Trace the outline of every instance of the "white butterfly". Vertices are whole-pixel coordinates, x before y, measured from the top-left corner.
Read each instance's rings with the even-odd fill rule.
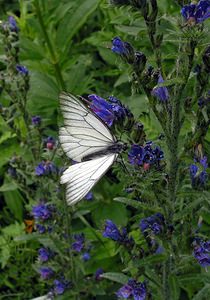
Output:
[[[114,136],[111,133],[105,124],[76,97],[71,94],[63,93],[60,96],[61,111],[62,111],[64,118],[64,127],[60,128],[59,135],[60,142],[64,151],[69,158],[80,163],[71,166],[61,175],[61,184],[67,184],[66,196],[68,205],[72,205],[75,204],[83,198],[107,171],[116,159],[120,152],[125,149],[125,144],[118,142]]]

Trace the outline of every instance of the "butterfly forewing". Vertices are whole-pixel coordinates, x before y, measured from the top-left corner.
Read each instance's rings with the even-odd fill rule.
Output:
[[[72,159],[76,161],[81,162],[82,158],[86,156],[99,151],[104,150],[108,147],[115,142],[115,139],[106,126],[87,108],[74,96],[70,94],[62,93],[60,96],[61,108],[64,118],[64,122],[65,128],[63,127],[60,129],[59,138],[62,146],[67,155]]]

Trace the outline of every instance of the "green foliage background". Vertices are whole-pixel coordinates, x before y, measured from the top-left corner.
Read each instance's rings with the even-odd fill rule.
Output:
[[[136,50],[142,51],[147,57],[148,65],[156,66],[155,56],[149,40],[146,26],[142,17],[136,12],[126,7],[114,7],[105,0],[52,0],[48,1],[26,0],[0,2],[1,20],[6,21],[8,15],[15,15],[19,29],[20,63],[28,68],[30,75],[30,87],[27,104],[27,110],[31,116],[39,114],[42,118],[42,135],[58,138],[58,125],[63,123],[59,108],[58,95],[64,89],[72,93],[85,96],[94,93],[104,97],[115,95],[132,110],[136,118],[144,124],[148,140],[158,141],[159,145],[164,149],[166,162],[168,158],[167,147],[158,138],[162,131],[161,127],[150,107],[146,95],[142,92],[131,89],[131,70],[110,50],[112,37],[118,36],[132,44]],[[42,195],[43,191],[48,189],[52,192],[50,200],[57,202],[56,196],[52,196],[55,181],[39,182],[39,189],[33,170],[43,156],[42,152],[32,163],[31,146],[37,143],[38,133],[32,131],[32,140],[27,140],[26,129],[20,111],[14,108],[13,115],[14,126],[20,133],[19,137],[0,115],[0,226],[0,262],[1,266],[0,279],[0,299],[30,299],[47,293],[48,289],[43,282],[39,280],[34,266],[40,242],[45,244],[49,241],[35,234],[26,236],[24,222],[26,214]],[[137,266],[150,279],[154,280],[153,291],[158,299],[162,298],[157,286],[160,281],[151,265],[165,260],[164,255],[152,256],[138,261],[138,265],[126,265],[126,261],[121,263],[123,267],[119,266],[119,250],[113,242],[100,237],[104,220],[110,219],[120,226],[126,226],[128,221],[137,222],[144,216],[144,206],[136,203],[138,209],[136,215],[122,203],[123,199],[112,200],[118,196],[127,197],[122,192],[125,183],[121,175],[121,182],[117,184],[104,177],[94,189],[94,202],[82,202],[73,213],[73,232],[84,232],[87,239],[97,244],[92,253],[93,258],[84,267],[78,259],[76,267],[86,276],[86,283],[89,294],[80,299],[116,299],[115,292],[126,279],[119,276],[107,275],[114,283],[108,281],[101,283],[98,288],[88,279],[98,267],[103,267],[106,272],[121,272],[124,267],[135,275]],[[191,235],[185,236],[194,228],[185,228],[184,223],[191,218],[195,229],[200,215],[204,220],[204,232],[209,238],[210,218],[209,203],[210,195],[209,191],[195,191],[192,197],[188,167],[193,161],[195,144],[189,144],[189,137],[194,138],[194,129],[197,123],[197,116],[194,109],[196,105],[196,76],[192,71],[183,99],[190,94],[194,102],[193,110],[188,111],[181,132],[179,151],[182,159],[182,168],[185,179],[180,182],[179,196],[182,200],[176,214],[177,220],[183,220],[179,228],[180,234],[176,242],[190,244]],[[210,273],[200,268],[189,252],[185,252],[177,264],[177,268],[171,276],[170,283],[173,294],[172,300],[184,299],[209,299],[210,289]],[[185,43],[185,36],[180,33],[181,16],[178,1],[168,0],[159,0],[159,21],[158,32],[164,36],[161,50],[163,66],[163,76],[173,74],[180,40]],[[23,172],[24,183],[18,185],[7,173],[9,162],[13,155],[20,156],[24,164],[28,165]],[[201,55],[209,42],[210,21],[206,20],[205,28],[195,52],[195,64],[201,62]],[[210,135],[209,130],[203,142],[203,152],[210,158]],[[2,90],[0,98],[3,107],[9,107],[12,99]],[[131,226],[130,230],[138,245],[142,243],[137,226]],[[0,42],[0,68],[4,71],[4,44]],[[146,184],[142,188],[142,195],[151,200],[153,195]],[[158,207],[151,201],[146,210],[151,213],[158,211]],[[174,77],[168,84],[176,84],[182,79]],[[56,162],[61,166],[63,161],[58,155]],[[67,295],[58,299],[75,299]],[[83,284],[79,281],[78,289],[84,289]],[[63,247],[55,239],[56,248]],[[187,142],[188,151],[184,151]],[[23,188],[28,185],[28,192]],[[97,243],[101,238],[104,243]],[[193,215],[196,211],[196,216],[193,221]],[[68,165],[68,159],[64,162]]]

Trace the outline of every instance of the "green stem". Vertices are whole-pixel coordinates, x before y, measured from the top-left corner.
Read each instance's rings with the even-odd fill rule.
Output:
[[[73,213],[72,208],[70,211],[70,208],[67,203],[65,197],[63,197],[64,207],[64,211],[66,224],[65,228],[67,229],[67,237],[69,245],[72,245],[72,229],[71,222]],[[68,252],[69,254],[71,271],[71,280],[73,284],[74,287],[76,287],[77,283],[76,269],[74,263],[73,254],[71,250],[71,248]]]
[[[57,56],[54,50],[53,46],[51,42],[45,26],[41,12],[39,2],[39,0],[37,0],[33,3],[35,3],[36,12],[44,37],[51,56],[51,61],[53,65],[55,70],[55,74],[57,81],[59,85],[62,90],[66,90],[65,83],[63,79],[59,63],[58,64]]]

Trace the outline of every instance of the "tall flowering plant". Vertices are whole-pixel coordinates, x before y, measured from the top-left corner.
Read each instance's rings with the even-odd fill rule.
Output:
[[[87,12],[86,0],[60,6],[51,2],[48,19],[45,4],[40,5],[40,1],[34,1],[32,6],[23,8],[29,12],[24,23],[21,18],[11,16],[1,23],[1,35],[4,49],[0,77],[2,137],[1,142],[12,140],[13,146],[3,164],[5,170],[0,189],[4,200],[2,216],[3,223],[2,238],[0,238],[2,281],[7,287],[2,293],[14,293],[13,280],[19,298],[31,299],[42,295],[41,299],[121,299],[150,300],[207,299],[210,292],[208,280],[210,263],[209,162],[210,91],[209,86],[210,62],[210,46],[207,38],[210,13],[210,1],[171,1],[163,6],[155,0],[111,0],[108,8],[101,6],[102,14],[95,12],[94,17],[97,21],[96,32],[88,25],[81,34],[84,39],[84,32],[90,34],[78,48],[69,49],[69,44],[58,50],[81,25],[83,18],[91,15],[98,4],[94,3]],[[59,91],[68,89],[82,95],[81,101],[107,128],[116,139],[125,143],[126,147],[104,179],[74,207],[68,207],[65,200],[65,190],[60,184],[60,176],[70,164],[78,163],[68,159],[61,149],[58,139],[57,117],[59,112],[51,100],[57,101]],[[43,76],[38,82],[34,68],[44,69],[47,60],[51,62],[46,71],[51,77],[46,80],[57,92],[49,95],[49,85],[44,100],[32,103],[34,83],[39,82],[35,88],[38,94]],[[40,29],[42,37],[39,46],[33,53],[33,63],[21,62],[31,44],[28,39],[32,29],[31,24]],[[103,14],[106,18],[104,31],[97,30]],[[44,54],[40,63],[41,47],[44,43]],[[83,72],[90,60],[88,76]],[[24,25],[28,18],[31,23],[24,31]],[[79,28],[74,43],[81,38]],[[40,39],[35,37],[33,46]],[[19,273],[22,280],[17,284]],[[84,52],[79,56],[80,46]],[[88,89],[82,90],[83,84]],[[25,47],[21,48],[21,40]]]

